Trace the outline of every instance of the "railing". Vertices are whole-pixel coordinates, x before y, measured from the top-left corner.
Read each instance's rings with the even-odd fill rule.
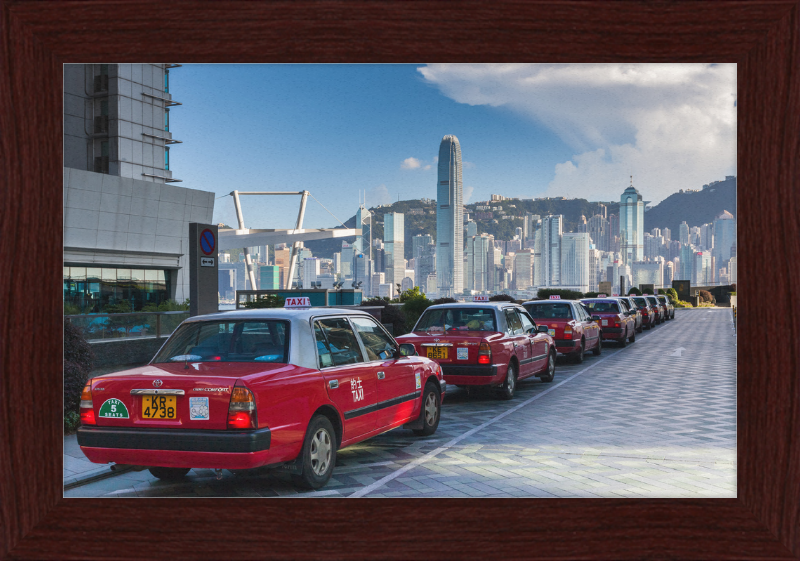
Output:
[[[115,339],[148,338],[159,338],[171,334],[181,322],[189,317],[189,311],[173,311],[171,312],[147,312],[96,314],[64,315],[65,319],[81,330],[87,341],[94,341]]]

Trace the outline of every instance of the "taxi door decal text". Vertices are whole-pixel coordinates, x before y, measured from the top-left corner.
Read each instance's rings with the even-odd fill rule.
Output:
[[[363,388],[362,387],[360,378],[350,379],[351,387],[351,391],[353,395],[353,399],[354,403],[364,400]]]

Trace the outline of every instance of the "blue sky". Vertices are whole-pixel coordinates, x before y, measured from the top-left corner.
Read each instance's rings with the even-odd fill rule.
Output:
[[[454,133],[461,141],[466,201],[486,200],[491,193],[524,197],[564,195],[599,200],[616,199],[629,182],[630,173],[646,200],[658,201],[681,188],[695,188],[735,172],[735,65],[674,65],[185,65],[170,71],[170,93],[183,104],[170,112],[170,130],[183,144],[172,146],[169,165],[183,186],[216,192],[220,197],[234,190],[307,190],[340,219],[345,221],[358,207],[359,192],[367,191],[367,205],[435,196],[437,150],[442,136]],[[246,226],[260,228],[293,228],[300,197],[247,197],[243,199]],[[310,199],[305,222],[306,227],[331,227],[337,221]],[[236,223],[231,196],[216,200],[214,222]]]

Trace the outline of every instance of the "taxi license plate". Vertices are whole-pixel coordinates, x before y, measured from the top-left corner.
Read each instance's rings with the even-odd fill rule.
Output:
[[[603,319],[604,320],[601,320],[602,327],[603,326],[607,326],[608,324],[608,320]]]
[[[142,418],[149,419],[176,419],[176,396],[157,395],[151,396],[142,396]]]
[[[448,359],[448,347],[426,347],[426,354],[427,358],[438,359]]]

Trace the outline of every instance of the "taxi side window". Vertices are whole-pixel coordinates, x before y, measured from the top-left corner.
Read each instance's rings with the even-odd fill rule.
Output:
[[[577,316],[577,319],[582,322],[584,321],[588,321],[588,318],[586,313],[582,305],[576,303],[575,308]]]
[[[527,313],[517,310],[518,316],[521,321],[523,333],[529,333],[530,330],[536,328],[535,323],[528,317]]]
[[[522,323],[516,310],[511,309],[507,309],[505,312],[507,322],[509,327],[509,331],[516,335],[523,333]]]
[[[360,317],[350,317],[351,321],[355,327],[365,347],[369,361],[385,360],[393,356],[396,348],[396,345],[374,320]]]
[[[348,321],[344,318],[333,318],[315,321],[314,328],[318,357],[318,364],[320,368],[363,362],[363,357],[356,337]]]

